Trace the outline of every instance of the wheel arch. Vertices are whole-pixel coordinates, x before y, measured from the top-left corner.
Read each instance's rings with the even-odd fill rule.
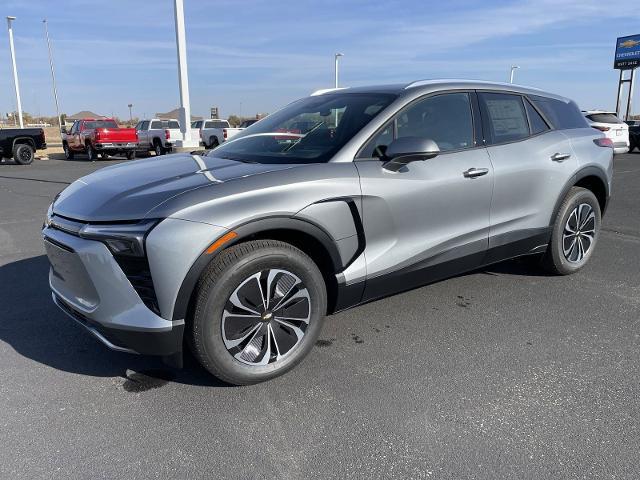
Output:
[[[36,145],[35,147],[35,142],[32,138],[28,137],[17,137],[13,140],[12,149],[17,145],[24,144],[30,145],[35,151]]]
[[[223,248],[213,254],[201,253],[189,270],[182,283],[175,301],[172,315],[173,319],[185,319],[189,317],[193,303],[196,284],[211,262],[224,250],[234,245],[253,240],[264,239],[279,240],[292,245],[298,248],[310,257],[318,267],[325,281],[328,299],[328,310],[333,311],[337,300],[338,288],[336,274],[344,268],[338,248],[331,236],[321,227],[309,221],[288,217],[273,217],[254,221],[232,228],[237,236],[225,244]]]
[[[601,168],[593,166],[589,166],[580,170],[573,175],[565,185],[561,193],[556,201],[552,215],[550,219],[549,225],[553,226],[556,217],[562,203],[571,188],[576,186],[585,188],[593,192],[597,199],[601,209],[601,213],[604,214],[607,207],[610,194],[606,172]]]

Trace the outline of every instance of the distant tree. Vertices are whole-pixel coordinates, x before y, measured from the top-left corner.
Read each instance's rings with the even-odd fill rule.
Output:
[[[233,114],[233,115],[228,116],[227,120],[232,127],[237,127],[242,123],[243,119],[237,115]]]

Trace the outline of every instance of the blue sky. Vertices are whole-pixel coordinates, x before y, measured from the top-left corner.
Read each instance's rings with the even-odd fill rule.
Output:
[[[614,108],[618,72],[612,68],[616,36],[640,33],[640,11],[637,0],[519,0],[450,1],[319,0],[184,0],[192,112],[206,116],[210,106],[220,106],[222,115],[267,112],[319,88],[333,86],[333,55],[337,50],[345,54],[341,64],[341,84],[348,86],[409,81],[422,78],[451,77],[507,81],[510,64],[521,65],[515,81],[572,97],[584,108]],[[42,18],[47,17],[54,50],[62,112],[71,113],[85,109],[106,115],[128,116],[127,103],[133,103],[136,117],[169,110],[179,105],[172,0],[63,0],[3,0],[2,16],[15,15],[14,33],[24,110],[34,114],[53,114],[54,107]],[[5,24],[0,39],[0,113],[15,109]],[[640,102],[635,102],[635,113],[640,109]]]

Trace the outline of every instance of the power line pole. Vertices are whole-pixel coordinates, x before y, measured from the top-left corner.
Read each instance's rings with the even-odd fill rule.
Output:
[[[60,113],[56,82],[54,66],[51,45],[49,36],[47,19],[43,19],[43,21],[48,49],[48,51],[52,81],[54,97],[57,115],[59,123],[59,129],[61,137],[61,141],[63,139],[62,130],[62,122]]]

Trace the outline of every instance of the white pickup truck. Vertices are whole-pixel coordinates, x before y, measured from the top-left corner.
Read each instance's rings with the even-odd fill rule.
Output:
[[[176,140],[182,139],[179,121],[174,119],[167,120],[155,119],[139,121],[135,128],[138,138],[137,151],[143,151],[145,152],[154,151],[157,156],[162,155],[171,151]]]
[[[225,131],[231,127],[227,120],[215,119],[207,119],[205,120],[199,120],[191,123],[191,134],[192,138],[199,139],[201,144],[207,148],[212,149],[224,142],[226,139]]]
[[[256,119],[246,119],[241,123],[239,127],[231,127],[224,130],[224,136],[225,140],[229,140],[234,136],[255,123],[260,120]]]

